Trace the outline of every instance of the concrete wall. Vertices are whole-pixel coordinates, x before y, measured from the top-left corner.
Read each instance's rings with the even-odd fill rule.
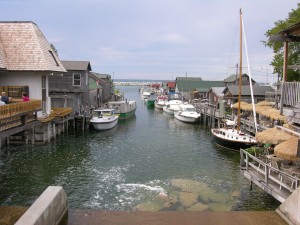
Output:
[[[67,212],[67,196],[65,192],[61,186],[49,186],[42,194],[25,213],[14,225],[54,225],[59,223],[63,217]]]
[[[300,187],[290,195],[276,210],[277,213],[289,224],[296,225],[300,225]]]

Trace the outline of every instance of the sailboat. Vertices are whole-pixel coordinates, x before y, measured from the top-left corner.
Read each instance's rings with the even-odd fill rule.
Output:
[[[216,128],[211,129],[212,134],[216,143],[217,144],[222,146],[228,148],[235,150],[240,150],[240,148],[244,149],[252,146],[257,144],[256,138],[248,134],[244,133],[240,130],[240,119],[241,121],[240,112],[241,93],[242,79],[242,51],[243,29],[243,25],[242,12],[240,9],[240,53],[239,76],[239,87],[238,106],[237,121],[237,125],[235,129],[235,127],[229,128],[223,127],[225,128]],[[252,98],[252,102],[254,101],[253,97],[253,93],[251,90]],[[250,85],[252,89],[251,78],[250,76],[250,78]],[[255,126],[256,124],[256,118],[254,118],[255,120]]]

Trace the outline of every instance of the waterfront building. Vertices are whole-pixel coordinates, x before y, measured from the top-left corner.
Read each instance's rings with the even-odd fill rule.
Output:
[[[41,31],[35,23],[18,21],[10,22],[0,22],[0,82],[2,86],[28,86],[27,91],[30,99],[42,99],[42,111],[37,113],[40,117],[43,114],[50,114],[51,108],[51,100],[48,94],[49,86],[49,77],[53,75],[61,75],[66,72],[64,67],[58,56]]]
[[[177,77],[176,80],[176,92],[181,92],[185,100],[193,100],[195,95],[197,95],[199,99],[206,98],[207,98],[207,93],[211,87],[224,87],[224,85],[223,81],[205,81],[201,79],[203,78],[197,77]]]

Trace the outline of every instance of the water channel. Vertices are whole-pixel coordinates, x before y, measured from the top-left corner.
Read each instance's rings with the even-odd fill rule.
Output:
[[[198,210],[202,209],[216,211],[259,210],[275,210],[279,204],[276,200],[254,185],[250,191],[250,183],[239,171],[239,153],[230,151],[217,146],[212,141],[209,128],[201,124],[189,124],[183,123],[157,109],[148,109],[142,100],[138,92],[138,87],[119,87],[125,94],[125,98],[136,100],[138,106],[135,117],[125,121],[120,121],[116,127],[109,131],[99,132],[92,130],[81,132],[70,131],[61,135],[47,144],[36,146],[13,146],[3,147],[0,152],[0,205],[30,206],[41,193],[50,185],[60,185],[67,192],[69,207],[75,209],[120,210]]]

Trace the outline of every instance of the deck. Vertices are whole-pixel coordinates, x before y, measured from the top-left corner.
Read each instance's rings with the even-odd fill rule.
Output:
[[[241,167],[240,169],[243,175],[252,182],[254,183],[276,199],[281,202],[284,202],[300,185],[300,180],[299,176],[292,175],[272,166],[271,161],[263,161],[263,159],[254,156],[250,154],[241,148],[240,152],[241,156]]]

